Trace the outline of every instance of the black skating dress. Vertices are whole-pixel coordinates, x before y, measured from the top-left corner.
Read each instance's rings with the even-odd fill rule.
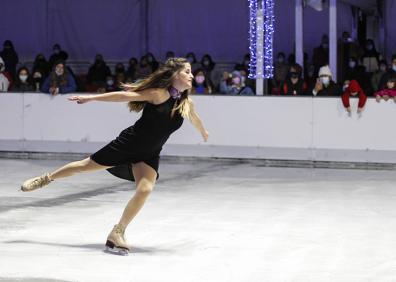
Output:
[[[101,165],[108,166],[112,166],[112,168],[107,169],[110,173],[116,176],[127,180],[134,181],[134,177],[131,168],[133,163],[143,162],[153,168],[157,173],[158,179],[159,156],[163,146],[171,134],[179,128],[180,128],[183,122],[183,118],[177,110],[171,118],[171,112],[178,100],[170,96],[165,102],[157,105],[146,103],[141,117],[134,125],[127,128],[122,131],[119,136],[104,147],[90,156],[92,160]]]

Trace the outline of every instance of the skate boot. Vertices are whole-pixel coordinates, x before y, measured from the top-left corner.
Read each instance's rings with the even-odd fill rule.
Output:
[[[106,243],[106,251],[111,252],[115,252],[121,255],[128,255],[129,252],[131,248],[130,247],[126,242],[124,238],[124,234],[125,230],[122,226],[116,224],[110,234],[108,235]]]
[[[22,191],[27,192],[33,191],[44,186],[49,184],[52,181],[49,176],[49,173],[48,173],[41,176],[33,178],[27,180],[22,184],[21,189]]]

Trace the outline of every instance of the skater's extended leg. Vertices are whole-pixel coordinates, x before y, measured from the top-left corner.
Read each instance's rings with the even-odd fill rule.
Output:
[[[109,235],[107,239],[106,246],[110,249],[115,249],[124,254],[130,250],[130,246],[126,242],[124,236],[125,229],[140,210],[144,204],[148,196],[153,189],[156,180],[157,174],[155,170],[146,164],[142,162],[133,165],[133,173],[136,183],[136,191],[134,195],[125,208],[120,220],[118,224],[114,226],[113,230]]]
[[[26,192],[35,190],[49,184],[52,181],[56,179],[70,176],[77,173],[85,172],[103,169],[110,168],[107,166],[103,166],[98,164],[89,158],[87,158],[82,160],[68,163],[62,167],[51,173],[47,173],[43,175],[38,177],[32,178],[24,182],[21,187],[21,190]]]

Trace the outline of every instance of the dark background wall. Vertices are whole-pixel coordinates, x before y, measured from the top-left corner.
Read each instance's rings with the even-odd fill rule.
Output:
[[[109,60],[126,60],[132,56],[139,56],[150,50],[161,60],[164,56],[166,51],[171,50],[182,56],[191,50],[199,56],[209,52],[217,61],[239,61],[244,54],[248,52],[248,0],[203,0],[197,1],[175,0],[20,0],[1,0],[0,41],[7,39],[12,40],[22,60],[32,59],[39,52],[49,55],[53,44],[57,42],[68,51],[72,60],[92,60],[95,53],[101,53]],[[276,0],[275,5],[276,19],[274,45],[275,52],[282,51],[289,53],[293,51],[294,37],[294,1],[286,0]],[[322,34],[328,32],[328,10],[319,12],[307,7],[304,11],[304,48],[307,53],[311,54],[313,48],[319,44]],[[340,36],[343,30],[350,31],[352,26],[350,7],[339,1],[338,8],[338,30]],[[387,49],[393,49],[396,42],[392,15],[396,10],[396,0],[388,0],[386,12],[388,17]]]

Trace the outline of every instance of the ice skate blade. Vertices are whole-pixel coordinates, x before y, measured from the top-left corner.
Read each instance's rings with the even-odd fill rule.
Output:
[[[107,245],[104,251],[106,253],[113,254],[111,255],[127,256],[129,255],[129,251],[125,249],[121,248],[116,248],[118,247],[111,248],[108,246]]]

